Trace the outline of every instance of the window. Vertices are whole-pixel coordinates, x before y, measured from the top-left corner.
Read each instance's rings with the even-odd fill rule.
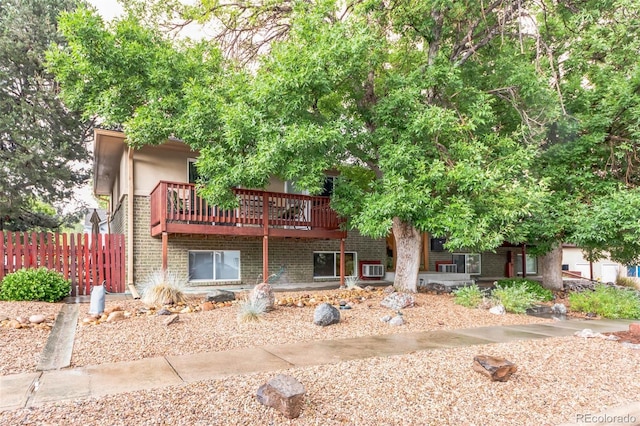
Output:
[[[636,277],[636,278],[640,277],[640,266],[636,265],[630,265],[628,266],[627,267],[627,276],[630,277]]]
[[[528,275],[533,274],[537,274],[537,258],[534,256],[526,256],[526,274]],[[516,275],[522,275],[522,254],[517,254],[515,259],[515,263],[514,268]]]
[[[200,177],[197,170],[196,163],[196,159],[192,158],[187,159],[188,165],[187,170],[188,174],[187,178],[189,183],[196,183]]]
[[[334,278],[340,276],[340,252],[314,252],[314,267],[313,274],[314,278]],[[357,275],[356,262],[357,257],[355,252],[345,252],[345,275],[350,276]]]
[[[457,273],[477,274],[476,275],[481,273],[481,258],[480,254],[474,253],[470,253],[468,254],[453,254],[452,258],[452,262],[457,265]]]
[[[240,251],[189,251],[189,281],[235,281],[240,280]]]
[[[330,196],[333,194],[335,181],[336,177],[334,176],[325,176],[325,180],[323,185],[323,189],[321,193],[318,195],[323,196]]]

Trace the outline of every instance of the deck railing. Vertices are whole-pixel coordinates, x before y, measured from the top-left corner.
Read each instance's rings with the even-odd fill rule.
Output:
[[[247,189],[234,189],[238,202],[238,207],[234,209],[223,209],[209,203],[198,195],[194,184],[160,181],[151,194],[151,226],[153,227],[161,223],[175,222],[201,224],[210,224],[214,226],[260,226],[288,228],[303,230],[321,229],[338,230],[342,221],[330,207],[330,198],[328,197],[281,193]]]

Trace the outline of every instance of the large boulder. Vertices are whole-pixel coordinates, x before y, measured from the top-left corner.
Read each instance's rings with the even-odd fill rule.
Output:
[[[398,292],[394,292],[385,297],[381,302],[381,306],[389,308],[397,311],[408,307],[413,307],[415,303],[415,299],[413,295],[408,293]]]
[[[340,322],[340,312],[335,307],[328,303],[323,303],[318,305],[314,312],[314,324],[321,326],[327,326],[332,324],[336,324]]]
[[[279,374],[258,388],[256,396],[257,400],[264,405],[272,407],[278,410],[286,417],[290,419],[299,417],[304,403],[305,388],[300,382],[293,377],[287,375]]]
[[[221,290],[217,289],[211,291],[207,293],[206,297],[206,301],[216,303],[231,301],[235,301],[235,293],[231,291],[225,290]]]
[[[250,293],[249,298],[250,302],[255,303],[253,304],[262,302],[265,306],[267,311],[274,309],[275,297],[273,289],[270,284],[266,283],[262,283],[255,286]]]

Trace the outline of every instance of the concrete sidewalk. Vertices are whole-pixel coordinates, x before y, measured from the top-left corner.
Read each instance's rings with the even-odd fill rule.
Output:
[[[446,348],[554,337],[571,336],[576,331],[589,328],[597,332],[609,332],[627,330],[631,320],[569,320],[545,324],[483,327],[442,331],[416,332],[279,345],[271,345],[225,351],[153,358],[127,362],[109,363],[78,368],[0,376],[0,411],[32,406],[45,403],[149,389],[229,376],[307,366],[327,364],[356,359]]]

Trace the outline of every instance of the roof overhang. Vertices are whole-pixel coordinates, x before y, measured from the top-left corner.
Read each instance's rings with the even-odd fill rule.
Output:
[[[126,147],[125,136],[124,132],[100,129],[94,129],[94,152],[93,175],[93,190],[95,195],[110,195],[116,178],[119,173],[120,164],[123,153]]]

